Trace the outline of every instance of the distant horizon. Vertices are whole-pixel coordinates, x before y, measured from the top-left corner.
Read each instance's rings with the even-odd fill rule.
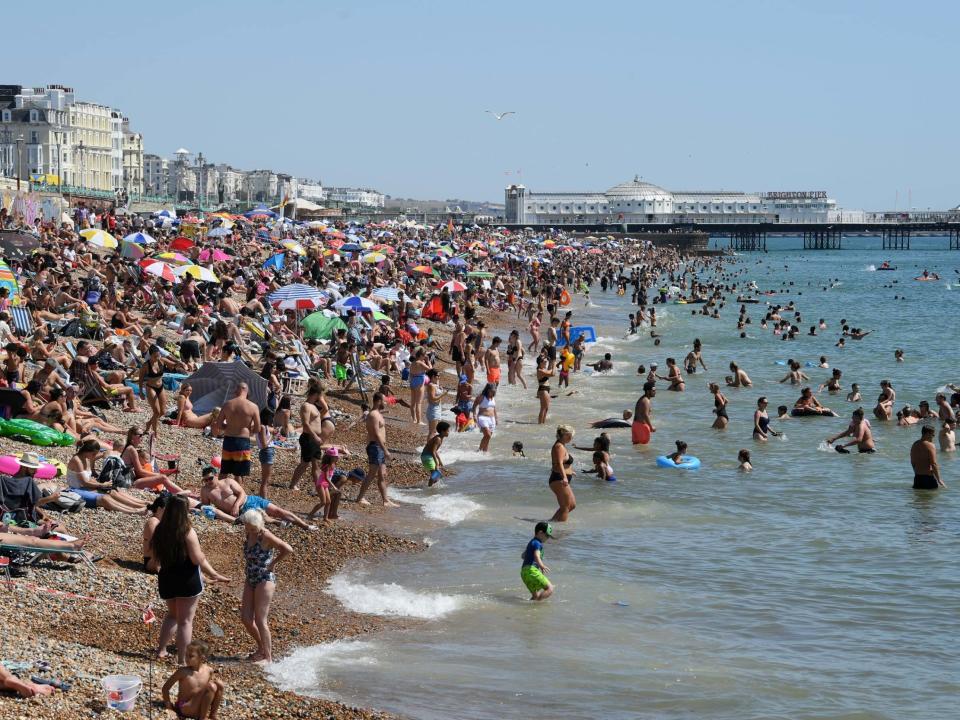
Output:
[[[249,0],[165,3],[161,8],[105,0],[95,8],[54,0],[44,4],[42,36],[26,31],[38,23],[35,10],[19,4],[6,11],[10,35],[3,81],[27,86],[60,83],[74,87],[78,98],[116,107],[144,137],[144,152],[165,156],[180,146],[243,169],[265,168],[338,186],[370,187],[395,197],[502,202],[503,188],[516,181],[541,191],[603,190],[638,174],[666,189],[825,190],[845,209],[955,208],[960,196],[952,169],[960,159],[953,119],[960,102],[948,89],[955,85],[952,29],[960,19],[960,6],[937,1],[906,6],[885,0],[865,6],[789,0],[774,7],[756,0],[725,4],[693,0],[682,9],[612,0],[589,10],[569,1],[517,5],[495,0],[482,7],[429,0],[393,4],[384,0],[275,1],[268,9]],[[78,41],[80,28],[89,28],[90,41]]]

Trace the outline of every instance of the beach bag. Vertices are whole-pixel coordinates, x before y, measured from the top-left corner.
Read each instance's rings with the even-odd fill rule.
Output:
[[[122,459],[116,456],[109,456],[104,462],[98,478],[101,483],[110,483],[114,489],[128,489],[133,485],[134,479],[134,474],[131,468],[126,465]]]
[[[84,508],[85,504],[84,500],[77,494],[71,491],[64,490],[59,492],[56,500],[47,503],[43,506],[55,511],[66,512],[79,512]],[[48,491],[43,491],[43,497],[48,497],[52,494]]]

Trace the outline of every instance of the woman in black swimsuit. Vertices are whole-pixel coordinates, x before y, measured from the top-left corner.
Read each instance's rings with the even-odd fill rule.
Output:
[[[573,440],[574,430],[571,426],[562,424],[557,427],[556,439],[551,451],[551,458],[552,464],[548,484],[551,490],[555,495],[559,506],[551,520],[555,522],[562,522],[567,520],[569,515],[576,507],[576,500],[570,484],[570,479],[575,472],[572,467],[573,461],[565,445]]]
[[[550,405],[550,377],[554,377],[555,373],[552,362],[548,360],[546,354],[542,352],[538,357],[537,362],[537,376],[538,386],[536,394],[540,402],[540,409],[538,419],[538,424],[545,424]]]
[[[193,620],[203,587],[201,571],[213,582],[228,583],[230,579],[216,572],[205,557],[189,519],[189,504],[186,498],[174,495],[168,501],[162,517],[151,538],[151,556],[159,566],[158,581],[159,596],[166,602],[168,611],[161,625],[157,654],[161,658],[167,657],[167,646],[176,634],[176,643],[179,663],[184,665],[186,649],[192,639]]]
[[[754,422],[753,437],[755,441],[766,442],[768,439],[768,435],[772,435],[776,436],[780,434],[768,427],[770,422],[766,409],[768,404],[767,397],[761,396],[757,402],[757,409],[754,415]]]
[[[148,352],[148,357],[140,369],[138,380],[152,413],[146,424],[146,432],[151,432],[151,427],[155,436],[159,434],[160,421],[166,410],[166,398],[163,385],[163,376],[167,365],[172,363],[161,356],[160,349],[157,345],[152,345]]]
[[[729,419],[726,408],[728,401],[721,391],[719,385],[715,383],[709,383],[709,391],[713,394],[715,407],[713,412],[717,416],[711,428],[718,429],[725,429],[729,421]]]

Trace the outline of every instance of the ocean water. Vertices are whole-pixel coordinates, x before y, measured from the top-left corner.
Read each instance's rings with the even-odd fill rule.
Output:
[[[728,302],[719,321],[691,314],[687,305],[658,306],[659,349],[646,336],[624,337],[629,302],[596,287],[591,308],[574,298],[575,324],[594,325],[600,338],[587,357],[613,352],[615,373],[574,375],[575,396],[555,399],[548,426],[537,426],[534,391],[503,385],[497,399],[501,420],[489,458],[476,455],[477,434],[454,435],[442,453],[460,472],[436,488],[395,492],[403,506],[387,519],[393,528],[429,540],[427,552],[354,567],[330,581],[329,594],[356,612],[423,619],[411,629],[299,649],[269,670],[280,686],[420,718],[781,718],[795,720],[954,717],[960,682],[960,652],[956,649],[960,612],[960,464],[940,454],[947,492],[913,492],[907,452],[919,430],[874,421],[877,455],[842,455],[821,449],[824,438],[843,429],[853,408],[840,396],[818,395],[844,417],[795,419],[773,425],[787,436],[762,446],[751,441],[751,418],[757,396],[768,395],[771,408],[796,401],[800,389],[777,381],[786,373],[776,360],[827,361],[843,370],[843,384],[859,383],[869,413],[884,378],[892,380],[900,403],[930,399],[945,383],[959,380],[955,358],[960,254],[942,250],[880,251],[878,238],[847,240],[862,250],[801,253],[799,239],[772,241],[769,254],[742,254],[734,267],[763,288],[790,290],[774,300],[797,302],[804,331],[822,317],[830,326],[818,336],[787,342],[758,327],[764,305],[751,306],[750,339],[737,337],[737,304]],[[631,409],[643,385],[635,366],[684,355],[699,336],[709,372],[688,376],[686,393],[659,392],[653,404],[658,431],[648,447],[631,446],[628,430],[611,430],[616,484],[577,474],[574,487],[579,506],[545,549],[557,593],[545,603],[531,603],[519,579],[520,555],[536,521],[551,516],[556,503],[547,485],[549,451],[558,421],[578,427],[575,444],[591,445],[589,422]],[[727,431],[714,431],[707,380],[722,382],[732,359],[751,375],[755,388],[727,392],[731,422]],[[704,466],[695,472],[660,469],[654,462],[682,438]],[[836,350],[840,318],[874,333]],[[746,475],[736,471],[740,447],[751,449],[755,471]],[[913,282],[923,268],[941,273],[940,283]],[[915,247],[947,247],[945,238],[913,240]],[[830,371],[806,368],[815,389]],[[590,468],[590,453],[573,451],[580,470]],[[527,458],[512,458],[512,441],[523,441]],[[873,271],[886,258],[899,268],[894,273]],[[892,359],[897,346],[907,354],[905,364]]]

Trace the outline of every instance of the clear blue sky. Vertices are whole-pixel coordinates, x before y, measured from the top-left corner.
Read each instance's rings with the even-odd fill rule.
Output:
[[[170,155],[179,145],[242,168],[266,167],[339,185],[368,185],[395,196],[502,200],[504,184],[518,180],[535,190],[601,190],[638,174],[669,189],[828,190],[844,207],[878,209],[907,206],[942,208],[960,203],[955,169],[959,161],[956,28],[960,19],[960,4],[943,2],[602,2],[308,1],[74,2],[51,1],[5,6],[3,82],[30,85],[61,83],[75,87],[80,97],[121,108],[144,135],[147,152]],[[498,122],[485,109],[517,112]]]

